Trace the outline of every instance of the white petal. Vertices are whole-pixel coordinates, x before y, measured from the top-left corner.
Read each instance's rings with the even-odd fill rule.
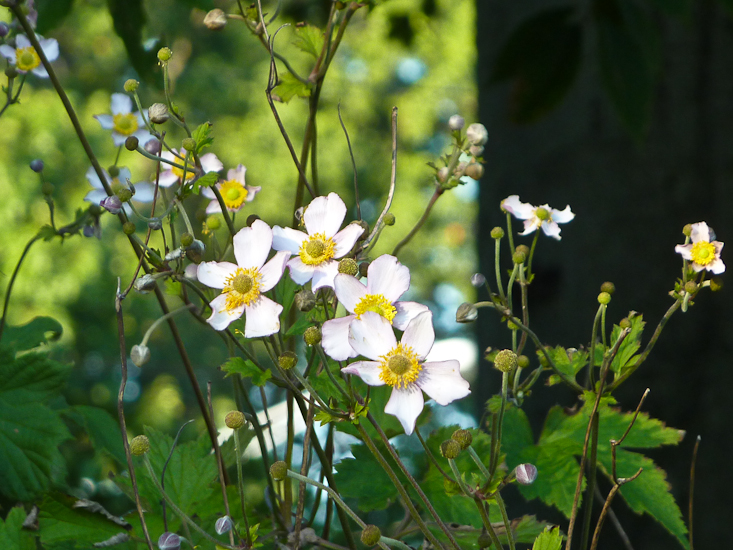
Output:
[[[13,64],[15,64],[16,60],[16,53],[15,49],[8,45],[4,44],[0,46],[0,54]]]
[[[140,146],[144,146],[150,140],[154,139],[154,136],[147,131],[144,126],[138,130],[131,135],[138,139]]]
[[[396,314],[392,321],[393,326],[398,329],[403,331],[414,318],[421,313],[429,311],[428,307],[422,304],[416,302],[406,301],[394,302],[393,304],[396,309]]]
[[[99,205],[102,200],[108,196],[105,191],[101,189],[95,189],[88,192],[85,196],[83,200]]]
[[[707,266],[710,271],[715,274],[719,274],[725,272],[725,266],[723,262],[720,258],[717,258]]]
[[[262,276],[261,285],[261,291],[266,292],[274,287],[283,275],[286,265],[291,255],[286,251],[282,251],[276,253],[259,271]]]
[[[561,231],[559,225],[553,221],[544,220],[541,225],[543,232],[548,236],[553,238],[557,240],[561,240],[560,233]]]
[[[244,311],[244,304],[232,310],[226,310],[226,294],[221,294],[210,302],[213,311],[211,317],[206,321],[216,330],[224,330],[232,322],[241,317]]]
[[[518,219],[525,220],[534,217],[536,209],[535,207],[528,203],[522,203],[519,199],[518,195],[511,195],[502,201],[501,205],[504,209],[512,214]]]
[[[410,283],[410,273],[408,268],[402,264],[393,256],[385,254],[377,258],[369,265],[367,273],[367,294],[381,294],[391,303],[395,302],[403,294],[409,289]]]
[[[100,124],[103,129],[109,130],[114,127],[113,116],[111,115],[104,114],[102,115],[94,115],[94,117]]]
[[[85,175],[86,178],[92,187],[96,189],[104,189],[101,181],[98,176],[96,171],[92,165],[87,171]],[[110,178],[107,172],[103,169],[103,173],[108,183],[110,182]]]
[[[132,177],[129,168],[125,167],[120,167],[119,169],[118,180],[124,183],[128,181],[126,180],[131,180]]]
[[[675,245],[675,252],[680,253],[684,259],[690,261],[692,260],[691,251],[693,244],[686,244],[684,245]]]
[[[133,200],[140,202],[152,202],[154,197],[155,189],[155,185],[148,182],[139,182],[134,184],[135,188],[135,194]]]
[[[303,263],[299,256],[295,256],[288,261],[287,266],[290,270],[291,279],[299,285],[303,285],[313,277],[315,270],[312,266]]]
[[[365,312],[360,319],[356,319],[352,321],[349,327],[349,342],[352,348],[359,354],[373,360],[378,360],[382,356],[387,354],[396,346],[397,342],[390,323],[378,313],[372,312]]]
[[[692,243],[695,243],[699,241],[703,241],[710,242],[710,230],[706,222],[700,222],[692,224],[691,236],[690,234]]]
[[[239,182],[243,185],[245,185],[245,180],[246,168],[243,164],[239,164],[236,169],[232,169],[228,170],[227,175],[227,180],[235,180]]]
[[[111,111],[113,115],[122,114],[129,114],[132,110],[132,99],[128,95],[120,93],[115,93],[111,95]]]
[[[349,312],[354,313],[354,309],[359,302],[367,293],[367,287],[355,277],[344,273],[339,273],[334,280],[334,287],[337,298]]]
[[[111,134],[112,139],[115,146],[118,147],[125,144],[126,141],[128,136],[126,136],[115,131],[114,130]]]
[[[432,313],[428,311],[419,314],[408,324],[401,339],[401,343],[411,347],[416,353],[420,359],[424,359],[428,354],[434,343],[435,337],[432,321]]]
[[[272,240],[272,231],[268,225],[263,220],[256,220],[251,227],[246,227],[240,230],[234,237],[233,242],[234,254],[238,265],[246,269],[251,267],[260,268],[264,265],[271,248]]]
[[[23,34],[20,34],[16,36],[16,45],[18,49],[27,48],[33,46],[27,36]]]
[[[315,267],[312,278],[312,291],[314,292],[322,287],[333,287],[335,278],[338,273],[338,263],[334,260],[329,260]]]
[[[159,186],[166,188],[171,186],[175,184],[179,181],[178,177],[170,170],[165,170],[160,173],[158,180]]]
[[[220,213],[222,212],[221,207],[217,199],[213,200],[207,205],[206,209],[206,213],[209,214],[216,213]]]
[[[273,242],[272,247],[277,251],[286,250],[294,254],[298,254],[303,241],[307,239],[308,235],[300,231],[287,227],[273,226]]]
[[[325,352],[333,359],[339,361],[343,361],[358,356],[349,343],[349,325],[355,318],[354,314],[341,318],[329,320],[324,323],[321,330],[322,336],[321,344]]]
[[[200,160],[204,173],[213,172],[217,172],[223,169],[223,165],[221,161],[217,158],[215,154],[211,153],[208,153],[200,157]]]
[[[283,307],[265,296],[260,296],[259,299],[249,306],[245,306],[246,315],[245,326],[245,338],[252,338],[271,335],[279,331],[280,325],[279,316],[283,309]]]
[[[30,71],[36,76],[42,78],[47,78],[49,77],[48,73],[46,69],[43,65],[40,65]],[[18,71],[21,72],[23,71]]]
[[[363,227],[356,223],[351,223],[333,237],[335,243],[334,254],[334,258],[340,258],[347,254],[353,247],[359,237],[364,231]]]
[[[204,197],[209,199],[216,200],[216,197],[213,191],[210,187],[201,187],[200,190],[200,195]]]
[[[574,219],[575,215],[571,210],[568,204],[565,209],[561,211],[556,209],[550,209],[551,215],[552,220],[557,223],[566,223]]]
[[[197,276],[198,280],[207,286],[220,289],[224,287],[226,279],[237,270],[237,265],[229,262],[203,262],[198,265]]]
[[[418,417],[423,410],[424,404],[422,393],[418,387],[413,384],[403,389],[394,388],[385,409],[386,413],[396,416],[400,422],[407,435],[410,435],[414,429]]]
[[[439,405],[446,405],[457,399],[462,398],[470,394],[469,383],[460,375],[460,366],[458,360],[447,360],[449,361],[431,362],[427,362],[423,364],[423,368],[416,383],[427,395],[436,401]]]
[[[246,191],[247,189],[247,194],[245,200],[247,202],[252,202],[257,194],[262,190],[261,186],[245,186]]]
[[[326,197],[317,197],[310,203],[306,209],[303,217],[305,225],[309,235],[313,235],[317,233],[323,233],[327,237],[334,237],[343,223],[347,210],[343,201],[336,193],[331,193]]]
[[[39,42],[42,50],[46,57],[49,62],[51,62],[57,59],[59,55],[59,48],[57,40],[52,38],[44,39],[38,35]]]
[[[525,235],[529,234],[533,232],[539,228],[541,224],[541,222],[538,218],[534,217],[535,218],[528,219],[524,221],[524,231],[518,234]]]
[[[380,378],[379,375],[381,371],[381,365],[379,362],[367,361],[358,361],[360,362],[355,362],[342,369],[341,372],[357,375],[367,384],[371,386],[380,386],[385,384]]]

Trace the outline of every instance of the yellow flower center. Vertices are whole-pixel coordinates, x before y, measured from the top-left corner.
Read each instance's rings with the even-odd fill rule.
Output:
[[[239,268],[225,280],[225,285],[222,292],[227,294],[226,303],[226,310],[231,311],[244,305],[246,306],[250,305],[258,299],[260,295],[261,279],[262,277],[257,268]]]
[[[422,367],[418,360],[417,355],[412,348],[408,346],[404,346],[400,343],[388,353],[385,355],[381,356],[381,364],[380,379],[386,384],[401,390],[417,380]]]
[[[248,194],[248,192],[244,185],[236,180],[229,180],[221,184],[220,189],[219,189],[225,204],[228,209],[233,210],[238,209],[244,202]]]
[[[550,217],[550,212],[546,209],[541,207],[536,209],[536,216],[539,220],[544,221],[549,219]]]
[[[367,294],[358,302],[354,309],[357,318],[360,318],[361,314],[367,311],[371,311],[377,313],[392,323],[393,319],[396,314],[396,309],[383,295],[379,294],[375,295]]]
[[[113,129],[118,133],[127,136],[131,135],[139,129],[137,118],[134,114],[130,113],[124,114],[117,114],[113,116]]]
[[[32,46],[30,46],[23,48],[18,48],[16,51],[16,65],[19,70],[26,71],[32,70],[38,67],[41,63],[40,58],[36,51]]]
[[[307,265],[319,265],[333,258],[335,251],[335,243],[331,238],[327,238],[323,232],[308,236],[310,237],[302,243],[299,253],[300,259]]]
[[[691,249],[691,258],[694,263],[705,266],[715,259],[715,246],[711,243],[707,241],[699,241],[694,243]]]
[[[191,165],[187,165],[186,171],[186,175],[185,180],[187,181],[192,179],[195,175],[195,167]],[[175,166],[171,166],[171,171],[177,176],[179,180],[183,179],[184,170]],[[174,159],[175,163],[179,161],[179,159]]]

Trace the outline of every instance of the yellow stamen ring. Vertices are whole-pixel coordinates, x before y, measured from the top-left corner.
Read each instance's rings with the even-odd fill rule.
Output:
[[[377,313],[388,320],[391,324],[396,314],[396,309],[383,295],[379,294],[376,295],[370,294],[363,296],[354,308],[354,312],[358,320],[360,316],[367,311],[371,311]]]
[[[228,209],[233,210],[240,208],[248,196],[248,191],[243,184],[236,180],[228,180],[221,184],[219,189],[225,204]]]
[[[333,258],[335,253],[335,243],[332,239],[327,237],[322,233],[316,233],[318,234],[310,235],[308,239],[304,240],[300,248],[299,255],[302,262],[307,265],[319,265]]]
[[[422,369],[422,365],[419,363],[418,356],[410,346],[404,346],[400,343],[388,353],[380,357],[381,361],[380,379],[386,384],[399,389],[403,389],[416,382]]]
[[[16,51],[16,65],[18,70],[29,71],[38,67],[41,63],[40,58],[36,51],[32,46],[29,46],[24,48],[18,48]]]
[[[139,128],[137,117],[131,113],[124,114],[117,114],[113,116],[113,129],[118,133],[127,136],[134,134]]]
[[[704,266],[714,261],[716,256],[716,250],[714,245],[707,241],[699,241],[694,243],[690,252],[692,260],[696,264]]]
[[[195,166],[189,164],[186,168],[186,175],[185,180],[187,181],[192,179],[195,175],[195,170],[196,170]],[[184,170],[175,166],[171,166],[171,171],[177,176],[179,180],[183,179]],[[175,159],[175,162],[178,162],[178,159]]]
[[[231,311],[242,306],[248,306],[255,302],[259,297],[262,277],[257,268],[239,268],[225,279],[225,285],[222,292],[226,294],[226,310]]]

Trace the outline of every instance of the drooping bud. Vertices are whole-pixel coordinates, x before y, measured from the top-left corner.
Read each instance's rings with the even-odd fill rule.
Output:
[[[135,290],[143,294],[149,292],[155,288],[156,280],[151,274],[145,274],[135,280],[134,285]]]
[[[354,276],[358,274],[359,270],[359,266],[355,260],[351,258],[345,258],[339,261],[338,268],[338,272]]]
[[[479,180],[483,176],[484,172],[484,168],[482,164],[478,163],[471,163],[466,167],[465,174],[466,175],[475,180]]]
[[[220,535],[229,532],[233,526],[233,522],[229,516],[225,516],[218,518],[215,524],[215,529],[216,533]]]
[[[601,292],[605,292],[611,295],[615,292],[615,285],[611,282],[607,282],[602,283],[601,288],[600,287]]]
[[[170,532],[164,532],[159,538],[157,543],[159,550],[179,550],[181,546],[181,540],[180,536],[174,533]]]
[[[134,222],[128,221],[123,224],[123,230],[124,234],[129,235],[127,236],[134,234],[136,230],[136,226]]]
[[[130,442],[130,451],[132,455],[137,456],[141,456],[147,453],[150,449],[150,443],[148,438],[144,435],[140,435],[133,438]]]
[[[529,367],[530,363],[530,362],[529,358],[525,355],[519,355],[517,358],[517,366],[520,368],[524,368],[522,369]]]
[[[371,547],[377,545],[381,538],[381,532],[379,528],[375,525],[369,524],[371,525],[366,525],[364,529],[361,534],[360,538],[361,542],[367,546]]]
[[[448,459],[455,459],[459,455],[462,450],[461,444],[457,441],[453,439],[449,439],[441,443],[440,449],[442,456]]]
[[[474,273],[471,277],[470,281],[471,281],[472,286],[478,288],[484,285],[486,281],[486,277],[481,273]]]
[[[723,286],[723,279],[720,277],[713,277],[710,281],[710,290],[714,292],[716,292],[722,290]]]
[[[448,126],[451,131],[456,131],[460,130],[464,127],[465,123],[465,119],[459,115],[454,115],[449,118],[448,122]]]
[[[207,227],[211,230],[215,231],[221,227],[221,217],[218,215],[212,215],[207,217],[205,221]]]
[[[471,303],[463,302],[458,308],[456,312],[456,322],[461,323],[469,323],[473,322],[477,319],[478,315],[478,311],[475,305]]]
[[[368,273],[368,269],[370,264],[370,262],[362,262],[359,266],[359,275],[362,277],[367,277]]]
[[[494,361],[494,367],[502,372],[508,373],[513,371],[517,366],[517,356],[512,350],[506,349],[501,351],[495,356]]]
[[[247,217],[246,222],[247,227],[251,227],[254,222],[260,219],[260,217],[256,214],[251,214]]]
[[[30,167],[34,172],[38,173],[42,172],[44,168],[44,164],[42,160],[40,159],[35,159],[30,162]]]
[[[158,155],[161,150],[161,143],[158,139],[154,138],[147,141],[144,146],[144,150],[153,155]]]
[[[227,23],[227,18],[226,13],[222,10],[217,8],[208,12],[204,19],[204,25],[210,30],[216,31],[224,29]]]
[[[120,198],[116,195],[112,195],[104,198],[100,203],[102,207],[112,214],[117,215],[122,209],[122,202]]]
[[[139,145],[139,140],[137,137],[133,136],[129,136],[125,141],[125,148],[130,151],[135,151]]]
[[[154,231],[161,230],[162,226],[162,220],[159,218],[151,218],[147,223],[148,227],[152,230]]]
[[[393,226],[395,223],[396,219],[394,214],[390,212],[389,212],[384,216],[383,221],[385,226]]]
[[[310,326],[304,333],[304,337],[305,343],[309,346],[313,346],[318,344],[321,342],[322,336],[320,328],[314,326]]]
[[[295,304],[299,311],[306,312],[311,311],[315,306],[316,301],[315,298],[315,294],[311,290],[307,289],[303,289],[295,295],[294,300]]]
[[[14,79],[14,78],[18,77],[19,74],[15,66],[11,65],[7,67],[6,67],[4,72],[6,76],[10,79]]]
[[[169,111],[167,105],[160,103],[153,103],[148,109],[148,116],[151,122],[157,124],[162,124],[166,122],[169,118]]]
[[[298,355],[291,351],[286,351],[278,357],[278,363],[280,367],[284,370],[288,370],[293,368],[297,365],[298,359]]]
[[[469,149],[469,153],[474,157],[479,157],[484,151],[484,147],[482,146],[472,145]]]
[[[145,345],[142,344],[138,345],[133,345],[130,353],[130,357],[132,361],[137,367],[141,367],[145,364],[150,360],[151,354],[150,349]]]
[[[9,31],[9,26],[8,24],[4,22],[0,22],[0,38],[2,38],[8,35]]]
[[[449,172],[448,167],[443,167],[438,170],[437,174],[437,178],[439,182],[444,183],[446,182],[449,176]]]
[[[503,228],[497,226],[492,229],[490,234],[493,239],[498,240],[504,237],[504,232]]]
[[[692,230],[692,224],[686,224],[683,228],[682,232],[686,237],[690,237]]]
[[[482,532],[479,536],[477,540],[477,544],[480,549],[489,548],[493,542],[490,535],[486,532]]]
[[[288,465],[283,461],[277,461],[271,465],[270,470],[270,474],[275,481],[279,481],[285,479],[287,476]]]
[[[200,240],[194,239],[191,245],[186,248],[186,255],[189,260],[195,263],[199,263],[203,258],[205,251],[205,247],[204,243]]]
[[[515,474],[517,482],[523,485],[529,485],[533,483],[536,479],[538,473],[537,469],[534,465],[527,463],[518,465],[515,469]]]
[[[474,123],[469,126],[466,132],[466,136],[469,143],[473,145],[482,146],[487,142],[488,138],[488,134],[487,130],[483,124],[478,123]]]
[[[163,47],[158,51],[157,56],[160,62],[165,62],[169,61],[173,54],[169,47]]]
[[[228,428],[233,429],[238,429],[245,425],[245,418],[243,413],[239,411],[235,410],[229,412],[225,417],[225,424]]]
[[[192,138],[186,138],[184,139],[183,139],[181,144],[183,149],[190,152],[194,150],[196,146],[196,141]]]
[[[137,80],[133,79],[128,79],[124,84],[124,90],[129,93],[135,92],[139,87],[139,83]]]
[[[451,439],[457,441],[460,445],[462,450],[466,450],[472,443],[473,438],[471,432],[467,430],[463,429],[459,429],[452,434]]]
[[[194,236],[187,232],[186,232],[181,235],[180,240],[182,246],[187,247],[191,246],[193,244],[194,240]]]
[[[687,282],[684,287],[685,292],[689,294],[693,294],[698,290],[698,286],[696,282],[694,281],[687,281]]]
[[[609,293],[605,292],[600,292],[597,298],[599,304],[605,305],[609,304],[611,300],[611,296]]]

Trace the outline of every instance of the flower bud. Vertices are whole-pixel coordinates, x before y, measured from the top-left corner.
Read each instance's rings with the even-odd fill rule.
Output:
[[[256,214],[252,214],[247,217],[246,222],[247,227],[251,227],[254,222],[260,219],[260,217]]]
[[[460,130],[464,127],[465,123],[465,119],[459,115],[454,115],[449,118],[448,122],[448,126],[451,131],[456,131]]]
[[[320,343],[322,338],[321,331],[317,326],[311,326],[304,332],[304,336],[305,342],[308,346],[312,346],[316,345]]]
[[[488,134],[487,130],[483,124],[478,123],[474,123],[469,126],[466,132],[466,136],[468,141],[471,145],[483,146],[487,142],[488,138]]]
[[[225,417],[225,424],[228,428],[233,429],[238,429],[245,425],[245,418],[243,413],[239,411],[235,410],[229,412]]]
[[[396,219],[394,214],[390,212],[389,212],[384,216],[383,221],[385,226],[393,226],[395,223]]]
[[[120,171],[119,167],[115,165],[112,165],[107,168],[107,171],[111,178],[117,178],[119,175]]]
[[[285,479],[287,476],[288,465],[283,461],[277,461],[271,465],[270,470],[270,474],[275,481],[279,481]]]
[[[125,141],[125,148],[130,151],[135,151],[139,145],[139,140],[137,137],[133,136],[129,136]]]
[[[135,92],[139,87],[139,83],[137,80],[133,79],[128,79],[124,84],[124,90],[129,93]]]
[[[515,252],[519,252],[525,255],[525,257],[529,257],[530,252],[530,248],[528,246],[520,244],[515,248]]]
[[[206,218],[205,222],[207,227],[211,230],[218,230],[221,226],[221,219],[219,215],[213,215]]]
[[[354,276],[358,274],[359,270],[359,266],[355,260],[351,258],[345,258],[339,261],[338,268],[338,272]]]
[[[162,226],[162,220],[159,218],[151,218],[147,223],[148,227],[152,230],[154,231],[161,230]]]
[[[199,263],[203,258],[205,251],[205,246],[203,242],[195,238],[191,245],[186,248],[186,255],[189,260],[195,263]]]
[[[523,251],[516,249],[512,257],[513,263],[518,264],[524,264],[527,258],[526,255]]]
[[[714,292],[716,292],[722,290],[723,286],[723,281],[721,277],[713,277],[710,281],[710,290]]]
[[[472,443],[472,435],[470,431],[463,429],[459,429],[452,434],[451,439],[456,441],[459,443],[462,450],[466,450]]]
[[[605,292],[600,292],[597,298],[599,304],[605,305],[609,304],[611,300],[611,296],[609,293]]]
[[[527,463],[518,465],[515,469],[515,474],[517,482],[523,485],[528,485],[532,484],[535,480],[538,472],[536,467],[534,465]]]
[[[448,167],[443,167],[438,170],[437,174],[437,178],[439,182],[444,183],[448,180],[449,172]]]
[[[490,234],[493,239],[498,240],[504,237],[504,232],[503,228],[497,226],[492,229]]]
[[[40,159],[35,159],[30,162],[30,167],[34,172],[38,173],[42,172],[44,168],[44,164],[42,160]]]
[[[472,286],[479,288],[483,286],[486,282],[486,277],[481,273],[474,273],[471,277],[470,281],[471,281]]]
[[[479,536],[477,540],[477,544],[480,549],[489,548],[493,542],[490,535],[486,532],[482,532]]]
[[[180,536],[174,533],[170,532],[164,532],[159,538],[157,543],[159,550],[179,550],[181,546],[181,540]]]
[[[495,356],[494,361],[494,367],[502,372],[507,373],[512,372],[517,366],[517,355],[511,350],[506,349],[501,351]]]
[[[692,230],[692,225],[690,224],[686,224],[683,228],[682,232],[686,237],[690,237]]]
[[[186,138],[182,140],[182,148],[189,152],[194,150],[196,146],[196,141],[192,138]]]
[[[369,223],[364,220],[358,220],[351,223],[354,224],[359,225],[363,230],[362,232],[357,239],[357,242],[360,242],[364,240],[368,237],[369,233]]]
[[[11,65],[7,67],[6,68],[4,72],[6,76],[10,79],[12,79],[16,78],[19,74],[15,66]]]
[[[601,286],[601,292],[605,292],[611,295],[615,292],[615,285],[611,282],[606,281],[608,282],[604,282]]]
[[[465,174],[466,175],[475,180],[479,180],[484,174],[484,169],[482,164],[478,163],[471,163],[466,167]]]
[[[119,188],[114,196],[118,197],[121,202],[127,202],[132,199],[133,193],[131,189],[124,187]],[[112,197],[107,197],[110,198]]]
[[[684,289],[687,294],[694,294],[698,290],[698,286],[696,282],[694,281],[687,281],[689,282],[685,283]]]
[[[158,51],[157,56],[160,62],[165,62],[169,61],[173,54],[169,47],[163,47]]]
[[[215,529],[216,533],[220,535],[229,532],[233,526],[233,522],[229,516],[225,516],[218,518],[215,524]]]
[[[2,38],[8,35],[9,31],[9,26],[8,24],[4,22],[0,22],[0,38]]]
[[[134,234],[136,231],[136,227],[134,223],[130,221],[123,223],[123,230],[124,234],[129,235],[127,236]]]
[[[457,441],[453,439],[449,439],[441,443],[440,449],[442,456],[448,459],[455,459],[459,455],[462,450],[461,444]]]
[[[130,353],[130,357],[132,361],[137,367],[141,367],[150,360],[151,354],[150,349],[145,345],[141,344],[139,345],[133,345]]]
[[[144,435],[140,435],[133,438],[130,442],[130,450],[132,455],[137,456],[141,456],[147,453],[150,449],[150,443],[148,438]]]
[[[210,30],[216,31],[224,29],[227,23],[227,18],[226,13],[222,10],[217,8],[212,10],[207,13],[204,19],[204,25]]]
[[[295,304],[299,311],[306,312],[311,311],[315,306],[315,295],[310,289],[305,289],[295,294],[294,300]]]
[[[362,277],[367,277],[368,273],[368,268],[370,264],[370,262],[362,262],[359,266],[359,276]]]
[[[369,525],[365,526],[364,530],[362,531],[360,539],[363,544],[370,547],[374,546],[378,544],[381,538],[381,532],[379,528],[375,525]]]
[[[187,247],[191,246],[193,244],[194,240],[194,236],[187,232],[186,232],[181,235],[180,240],[182,246]]]
[[[144,294],[154,289],[156,284],[156,278],[149,274],[145,274],[140,277],[136,279],[133,285],[136,291]]]
[[[158,139],[154,138],[147,141],[144,146],[145,151],[153,155],[158,155],[161,150],[161,143]]]
[[[517,366],[520,368],[525,368],[529,367],[530,363],[530,362],[529,358],[525,355],[519,355],[517,358]]]
[[[148,109],[148,116],[151,122],[157,124],[162,124],[166,122],[169,118],[169,111],[167,105],[160,103],[153,103]]]
[[[105,197],[100,203],[100,207],[101,206],[112,214],[117,215],[122,209],[122,203],[121,198],[115,195]]]
[[[478,315],[478,311],[475,305],[471,303],[463,302],[458,308],[456,314],[456,322],[461,323],[469,323],[473,322],[477,319]]]
[[[298,359],[298,355],[291,351],[286,351],[278,357],[278,362],[280,367],[284,370],[288,370],[293,368],[297,365]]]
[[[481,156],[484,151],[484,146],[472,145],[469,149],[469,155],[470,153],[473,157],[477,157]]]
[[[54,186],[51,182],[44,181],[41,188],[42,194],[46,196],[50,196],[53,194],[54,190]]]
[[[628,318],[624,318],[619,322],[619,326],[622,330],[623,329],[631,328],[632,325],[630,320]]]

